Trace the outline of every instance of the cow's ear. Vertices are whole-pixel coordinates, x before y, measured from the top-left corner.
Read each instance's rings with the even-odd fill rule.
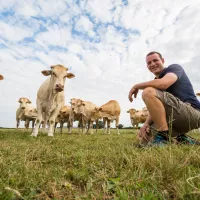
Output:
[[[66,77],[70,79],[75,77],[76,76],[72,73],[66,73],[68,74],[64,77]]]
[[[18,102],[21,103],[21,98],[19,98]]]
[[[31,104],[32,102],[28,99],[27,103]]]
[[[40,72],[45,76],[48,76],[52,74],[52,70],[44,70]]]
[[[200,93],[196,93],[197,96],[200,96]]]
[[[4,78],[1,74],[0,76],[0,80],[3,80]]]
[[[130,113],[129,109],[127,112],[128,113]]]
[[[102,111],[102,108],[101,107],[97,110]]]

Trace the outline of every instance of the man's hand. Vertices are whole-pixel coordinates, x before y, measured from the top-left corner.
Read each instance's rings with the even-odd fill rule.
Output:
[[[138,138],[141,140],[148,140],[148,135],[150,131],[150,126],[146,124],[144,124],[140,129],[138,134]]]
[[[132,96],[134,93],[134,96],[136,99],[139,89],[137,89],[137,88],[133,86],[130,91],[128,97],[130,102],[134,101],[133,100]]]

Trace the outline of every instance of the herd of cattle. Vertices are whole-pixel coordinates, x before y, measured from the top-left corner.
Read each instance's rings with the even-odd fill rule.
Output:
[[[69,73],[67,68],[61,65],[53,65],[50,70],[45,70],[41,72],[45,76],[51,76],[47,80],[43,82],[39,89],[37,93],[37,98],[36,103],[37,105],[37,109],[33,106],[31,101],[27,98],[23,97],[19,98],[19,106],[16,112],[16,128],[18,128],[20,124],[20,121],[25,121],[25,128],[28,129],[31,121],[32,123],[32,132],[31,136],[38,136],[38,130],[42,124],[42,131],[45,132],[46,131],[46,127],[48,124],[48,136],[52,136],[58,123],[60,123],[60,133],[64,132],[63,131],[63,127],[64,123],[67,123],[68,133],[70,133],[73,126],[73,122],[78,121],[78,127],[81,128],[83,133],[93,133],[93,122],[96,122],[96,132],[98,127],[98,120],[103,119],[104,132],[110,134],[110,123],[115,120],[116,126],[117,134],[120,134],[118,129],[119,119],[121,111],[119,103],[115,100],[111,100],[103,105],[99,107],[93,103],[88,101],[84,101],[80,99],[72,98],[70,102],[70,106],[65,105],[64,91],[65,87],[64,87],[66,78],[70,79],[75,77],[74,73]],[[141,110],[130,109],[130,110],[126,112],[130,113],[130,117],[132,125],[138,127],[138,123],[144,123],[148,114],[146,107]],[[0,74],[0,81],[5,78]]]
[[[98,127],[98,120],[103,119],[104,132],[110,134],[110,123],[116,120],[116,129],[118,134],[120,134],[118,128],[120,113],[121,111],[119,103],[115,100],[111,100],[103,105],[99,107],[91,102],[78,99],[72,98],[70,102],[70,106],[65,105],[64,91],[64,87],[66,78],[70,79],[75,77],[74,73],[69,73],[67,68],[61,65],[53,65],[50,70],[45,70],[41,72],[45,76],[50,76],[40,87],[37,93],[37,98],[36,102],[37,106],[37,109],[33,107],[32,102],[27,98],[23,97],[19,98],[19,107],[16,112],[16,121],[17,123],[16,128],[18,128],[21,121],[25,121],[25,128],[29,129],[29,124],[32,120],[32,132],[31,136],[37,136],[41,124],[42,126],[42,131],[45,132],[46,131],[46,127],[48,124],[48,136],[53,136],[57,123],[60,123],[60,131],[62,134],[63,128],[63,124],[67,122],[68,133],[70,133],[73,126],[73,121],[78,121],[78,127],[81,127],[83,133],[93,133],[93,122],[96,122],[96,132]],[[131,123],[134,127],[138,128],[139,123],[144,123],[148,115],[148,111],[146,107],[141,110],[131,109],[126,112],[130,114]],[[0,74],[0,81],[5,78]],[[196,94],[200,97],[200,92]]]

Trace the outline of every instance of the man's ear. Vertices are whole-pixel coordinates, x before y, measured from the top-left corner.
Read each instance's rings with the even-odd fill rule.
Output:
[[[162,58],[162,62],[164,65],[165,62],[164,58]]]
[[[40,72],[45,76],[48,76],[52,74],[52,70],[44,70]]]
[[[66,77],[70,79],[75,77],[76,76],[72,73],[67,73]]]

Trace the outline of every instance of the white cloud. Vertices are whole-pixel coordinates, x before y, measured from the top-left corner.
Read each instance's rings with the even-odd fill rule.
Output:
[[[87,1],[87,4],[85,8],[88,12],[90,12],[93,17],[98,21],[105,22],[103,23],[111,22],[112,20],[112,13],[111,9],[113,8],[113,2],[115,1],[109,0],[104,0],[103,3],[98,0],[89,0],[91,1]]]
[[[13,25],[14,26],[9,25],[4,22],[0,21],[0,33],[1,37],[7,40],[17,42],[15,41],[19,41],[25,38],[25,37],[29,37],[32,36],[32,32]]]
[[[76,22],[75,29],[80,32],[85,32],[92,31],[93,29],[93,24],[88,17],[84,16],[81,16],[79,20]]]
[[[36,41],[45,48],[46,48],[50,45],[65,47],[66,47],[71,37],[71,31],[69,27],[61,27],[58,25],[52,25],[48,27],[48,31],[40,33],[36,38]]]

